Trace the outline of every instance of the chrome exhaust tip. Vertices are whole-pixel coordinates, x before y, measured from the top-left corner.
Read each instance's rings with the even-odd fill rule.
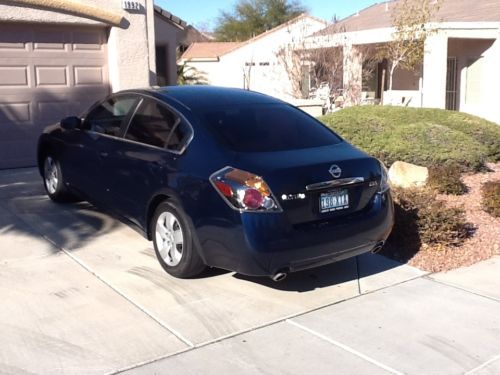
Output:
[[[272,276],[271,275],[271,279],[275,282],[279,282],[282,281],[287,278],[288,273],[284,272],[278,272]]]
[[[384,245],[384,242],[383,241],[378,243],[377,244],[371,251],[371,253],[375,254],[381,251]]]

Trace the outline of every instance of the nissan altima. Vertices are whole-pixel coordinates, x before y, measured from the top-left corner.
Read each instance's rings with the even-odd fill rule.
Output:
[[[203,86],[181,86],[118,92],[97,103],[83,117],[68,117],[45,129],[38,143],[38,164],[48,196],[55,202],[65,202],[75,198],[85,200],[112,213],[122,221],[139,230],[148,240],[152,240],[159,263],[169,274],[183,278],[197,276],[207,265],[253,276],[270,276],[275,280],[283,279],[288,273],[319,266],[380,249],[391,232],[394,212],[385,166],[376,159],[355,148],[317,120],[291,105],[265,95],[244,90]]]

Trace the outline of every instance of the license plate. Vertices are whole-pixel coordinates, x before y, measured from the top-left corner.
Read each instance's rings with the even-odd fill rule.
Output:
[[[346,209],[349,207],[349,199],[348,190],[343,189],[341,190],[333,191],[326,193],[322,193],[320,196],[320,213],[324,213]]]

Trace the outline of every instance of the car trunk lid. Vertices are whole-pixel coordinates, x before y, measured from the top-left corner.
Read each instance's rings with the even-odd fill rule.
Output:
[[[364,209],[368,206],[377,190],[380,179],[380,167],[378,161],[345,142],[334,145],[297,150],[259,153],[237,153],[234,167],[244,169],[252,173],[262,176],[270,187],[288,219],[293,224],[298,224],[326,220],[351,215]]]

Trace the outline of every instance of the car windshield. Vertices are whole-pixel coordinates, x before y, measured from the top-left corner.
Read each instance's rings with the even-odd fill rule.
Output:
[[[283,104],[254,104],[252,105],[240,105],[231,108],[225,107],[213,107],[198,110],[198,114],[210,131],[221,142],[230,149],[237,152],[264,152],[311,148],[336,144],[341,142],[340,138],[318,121],[307,115],[303,112],[291,106]]]

